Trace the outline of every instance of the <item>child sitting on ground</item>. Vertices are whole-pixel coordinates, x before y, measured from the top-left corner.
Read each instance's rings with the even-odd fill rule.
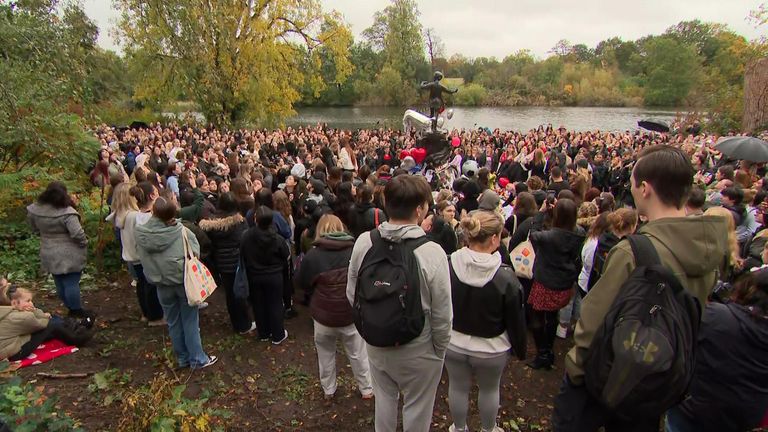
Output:
[[[44,342],[53,339],[58,339],[67,344],[81,346],[88,342],[93,336],[92,328],[93,322],[91,318],[86,318],[82,320],[67,320],[54,316],[35,307],[32,292],[24,288],[20,288],[10,283],[3,277],[0,281],[0,359],[7,358],[11,361],[17,361],[25,358]]]

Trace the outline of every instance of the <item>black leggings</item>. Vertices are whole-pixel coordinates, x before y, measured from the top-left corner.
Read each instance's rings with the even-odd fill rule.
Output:
[[[559,323],[558,316],[558,311],[546,311],[532,310],[531,328],[536,346],[538,351],[552,351],[556,335],[557,327]]]
[[[93,336],[93,332],[82,327],[76,327],[72,322],[51,320],[46,328],[33,333],[29,341],[21,346],[20,351],[14,355],[9,357],[9,361],[16,361],[24,359],[28,356],[41,344],[49,340],[58,339],[69,345],[81,346],[88,342]]]

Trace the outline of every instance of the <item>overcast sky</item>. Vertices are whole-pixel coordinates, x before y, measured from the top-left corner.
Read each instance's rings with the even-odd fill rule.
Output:
[[[581,43],[594,47],[599,41],[615,36],[629,41],[650,34],[658,34],[680,21],[696,19],[727,24],[729,28],[751,40],[762,34],[746,18],[750,11],[758,7],[760,0],[646,0],[640,1],[612,0],[420,0],[421,23],[426,28],[434,28],[443,41],[448,55],[459,53],[469,57],[494,56],[500,59],[521,49],[530,49],[536,56],[545,57],[558,40],[567,38],[572,44]],[[373,14],[388,5],[390,0],[322,0],[326,10],[335,9],[342,13],[356,37],[372,23]],[[99,44],[105,48],[117,50],[112,34],[118,14],[111,6],[111,0],[84,0],[85,12],[100,25]]]

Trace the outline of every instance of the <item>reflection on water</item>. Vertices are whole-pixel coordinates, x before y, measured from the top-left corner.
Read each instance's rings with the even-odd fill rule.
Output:
[[[571,130],[608,130],[612,131],[637,129],[637,120],[651,118],[669,122],[675,118],[675,111],[638,108],[569,107],[455,107],[453,119],[446,126],[452,128],[474,128],[478,127],[499,128],[503,130],[527,130],[551,123],[555,128],[563,126]],[[354,129],[360,128],[385,127],[401,128],[404,109],[389,107],[342,107],[338,108],[300,108],[297,115],[287,120],[288,125],[300,125],[326,123],[332,127]]]

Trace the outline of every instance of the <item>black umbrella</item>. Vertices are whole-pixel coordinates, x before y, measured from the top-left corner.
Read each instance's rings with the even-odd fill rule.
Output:
[[[768,142],[757,138],[746,136],[722,137],[715,146],[715,149],[727,156],[733,159],[744,160],[752,162],[768,162]]]
[[[669,132],[670,130],[669,126],[663,121],[650,119],[645,119],[647,120],[642,120],[638,121],[638,127],[648,130],[658,132]]]

